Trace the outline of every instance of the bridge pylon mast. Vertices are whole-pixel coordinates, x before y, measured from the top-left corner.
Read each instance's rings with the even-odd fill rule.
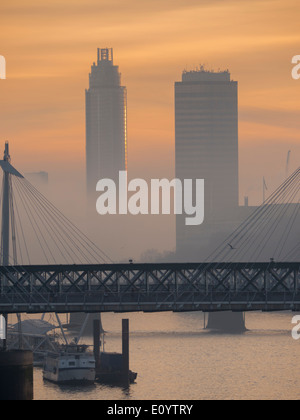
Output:
[[[0,166],[3,171],[3,186],[2,209],[2,218],[1,241],[1,266],[5,267],[9,266],[10,240],[10,219],[13,215],[10,215],[10,209],[12,197],[11,196],[11,179],[12,175],[22,178],[24,177],[10,164],[11,160],[9,152],[9,143],[6,141],[3,160],[0,160]],[[6,284],[6,279],[5,274],[1,280],[1,290]],[[6,350],[6,337],[3,341],[3,349]],[[4,315],[6,327],[6,333],[7,331],[7,314]]]
[[[2,251],[1,256],[1,265],[5,266],[9,266],[9,258],[10,236],[10,190],[11,174],[7,171],[3,171],[3,186],[2,209],[2,220],[1,243],[1,247]],[[3,161],[10,163],[9,144],[5,142],[5,148]]]
[[[3,160],[0,160],[0,166],[3,171],[3,186],[2,209],[2,219],[1,242],[1,262],[0,260],[2,266],[9,266],[10,246],[10,223],[13,217],[13,210],[11,215],[10,213],[12,200],[11,192],[12,190],[12,176],[23,178],[23,176],[10,164],[11,160],[9,152],[9,145],[7,141],[5,144],[4,156]],[[14,244],[14,236],[13,238],[13,246]],[[13,231],[13,237],[14,235],[14,229]]]
[[[9,214],[10,206],[10,179],[11,173],[4,171],[3,174],[3,186],[2,209],[2,219],[1,242],[1,265],[5,266],[9,266],[9,249],[10,243],[9,239],[10,229],[9,223],[10,219],[10,212]],[[9,145],[6,141],[3,161],[10,163]],[[3,341],[3,349],[6,350],[7,344],[7,323],[8,319],[7,315],[4,316],[5,322],[5,337]]]

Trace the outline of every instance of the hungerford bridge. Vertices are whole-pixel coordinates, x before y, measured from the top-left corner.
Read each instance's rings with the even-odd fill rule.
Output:
[[[107,260],[105,254],[81,232],[22,176],[10,163],[8,144],[6,144],[4,158],[0,163],[3,171],[1,264],[0,269],[0,314],[29,313],[114,312],[203,311],[207,312],[226,311],[300,311],[300,249],[299,242],[286,249],[290,234],[298,228],[300,167],[219,247],[208,262],[198,263],[117,264]],[[49,262],[44,265],[31,265],[20,215],[21,207],[27,216],[26,226],[31,225],[38,241],[38,247]],[[287,221],[282,231],[280,243],[276,244],[273,255],[265,262],[258,262],[263,251],[272,241],[272,235],[283,219]],[[57,255],[63,255],[73,263],[63,265],[56,263]],[[83,259],[89,262],[84,264],[74,263]]]

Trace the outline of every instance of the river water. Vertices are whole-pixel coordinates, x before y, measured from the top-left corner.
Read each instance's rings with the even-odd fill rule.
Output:
[[[133,314],[102,314],[103,327],[107,332],[105,339],[105,351],[114,351],[121,352],[121,318],[130,318],[130,368],[139,374],[136,383],[125,389],[98,384],[82,387],[60,386],[43,381],[41,368],[34,368],[34,390],[35,400],[184,400],[223,399],[300,399],[300,341],[295,341],[291,335],[293,313],[247,313],[246,318],[246,325],[249,331],[242,335],[216,334],[203,330],[204,319],[202,313],[162,313],[150,314],[137,313]]]

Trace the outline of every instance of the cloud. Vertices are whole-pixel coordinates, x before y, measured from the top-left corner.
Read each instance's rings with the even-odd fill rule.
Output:
[[[26,15],[46,15],[49,17],[54,14],[60,13],[62,15],[66,14],[70,16],[79,15],[83,15],[93,13],[100,13],[105,19],[108,15],[111,19],[119,14],[128,17],[128,15],[135,16],[145,13],[152,13],[156,14],[162,11],[169,11],[200,7],[205,7],[224,3],[224,0],[126,0],[87,0],[83,2],[80,0],[66,0],[62,1],[54,0],[41,2],[37,0],[27,0],[26,3],[22,0],[12,0],[11,2],[3,1],[1,5],[0,10],[7,15]],[[228,0],[227,3],[237,2],[241,3],[241,0]],[[269,2],[275,0],[263,0]],[[104,23],[102,20],[98,23]]]

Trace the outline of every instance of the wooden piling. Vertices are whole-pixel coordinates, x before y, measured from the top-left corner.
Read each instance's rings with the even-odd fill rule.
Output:
[[[33,400],[33,353],[29,351],[13,350],[15,351],[0,351],[0,401],[4,401]]]
[[[94,354],[96,366],[96,372],[99,368],[100,362],[100,342],[101,324],[100,319],[95,319],[93,322],[93,328]]]
[[[123,375],[124,385],[129,386],[129,319],[123,319],[122,322],[122,345],[123,365]]]

